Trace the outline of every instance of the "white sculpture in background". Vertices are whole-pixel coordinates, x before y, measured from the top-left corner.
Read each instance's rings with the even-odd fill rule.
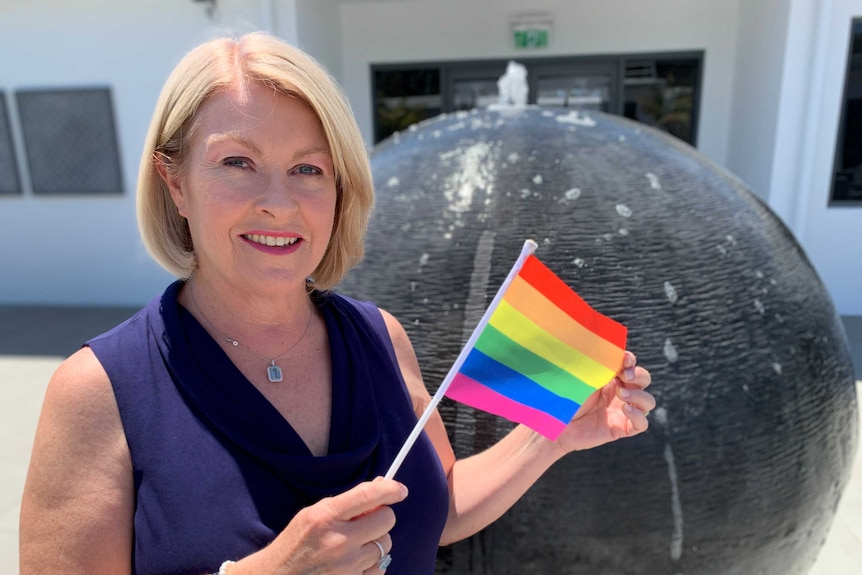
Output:
[[[525,66],[514,61],[509,61],[504,75],[500,77],[497,83],[499,94],[499,104],[503,106],[518,106],[522,107],[527,105],[529,88],[527,82],[527,70]]]

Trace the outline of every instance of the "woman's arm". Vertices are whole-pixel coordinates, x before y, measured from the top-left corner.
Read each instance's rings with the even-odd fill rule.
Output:
[[[20,521],[20,574],[121,575],[131,573],[133,536],[134,492],[131,459],[109,378],[91,350],[85,347],[63,363],[50,381],[42,409],[24,491]],[[388,533],[396,521],[390,506],[406,497],[406,488],[395,481],[379,480],[365,483],[302,510],[270,545],[232,565],[229,572],[282,575],[316,572],[353,574],[376,572],[380,551],[372,541],[378,541],[388,553],[392,543]]]
[[[20,520],[20,571],[21,575],[54,574],[120,575],[130,573],[133,530],[133,479],[130,456],[113,392],[107,375],[90,348],[83,348],[61,364],[49,383],[41,412],[22,500]]]
[[[52,377],[45,396],[24,491],[20,520],[20,574],[121,575],[131,573],[134,503],[131,458],[109,378],[91,350],[85,347],[65,361]],[[390,506],[406,497],[406,489],[396,481],[379,481],[364,483],[343,494],[323,500],[301,511],[271,545],[231,566],[230,573],[285,574],[314,572],[375,573],[380,550],[371,541],[378,540],[387,551],[392,546],[388,533],[396,521]]]
[[[460,460],[456,460],[439,413],[435,413],[426,425],[426,431],[435,446],[448,479],[450,494],[449,515],[441,539],[443,545],[468,537],[497,519],[511,507],[554,462],[570,451],[588,449],[619,438],[635,435],[647,430],[648,424],[644,414],[655,406],[655,399],[644,390],[650,383],[649,373],[636,365],[635,356],[627,352],[624,362],[624,371],[609,384],[592,395],[558,439],[551,441],[521,424],[498,443],[479,454]],[[432,400],[423,382],[415,353],[404,329],[392,315],[384,311],[383,315],[393,343],[402,373],[411,395],[417,417]]]

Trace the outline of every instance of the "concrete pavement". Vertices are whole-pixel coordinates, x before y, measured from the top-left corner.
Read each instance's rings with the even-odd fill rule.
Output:
[[[18,571],[18,518],[22,491],[42,398],[49,378],[62,360],[77,349],[83,341],[112,327],[135,312],[132,308],[0,307],[0,561],[0,573],[14,573]],[[862,565],[862,456],[857,456],[851,481],[844,494],[829,536],[810,575],[848,575],[859,573]],[[857,379],[862,380],[862,317],[851,317],[843,319],[851,346]],[[856,383],[862,401],[862,381]]]

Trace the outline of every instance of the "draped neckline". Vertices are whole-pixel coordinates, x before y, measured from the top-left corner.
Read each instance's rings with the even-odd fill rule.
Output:
[[[163,319],[164,326],[155,326],[159,349],[177,387],[202,424],[227,440],[232,447],[245,452],[273,470],[282,480],[311,500],[340,492],[366,479],[375,467],[374,455],[380,440],[380,418],[368,366],[358,358],[352,359],[348,351],[362,346],[361,336],[353,324],[335,310],[338,302],[327,294],[315,292],[312,299],[320,311],[326,327],[331,359],[332,387],[330,435],[327,455],[314,456],[294,428],[229,359],[221,347],[195,318],[176,299],[183,282],[175,282],[160,300],[161,312],[150,316]]]

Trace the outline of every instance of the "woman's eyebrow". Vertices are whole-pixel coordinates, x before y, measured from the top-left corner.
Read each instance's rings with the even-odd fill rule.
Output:
[[[318,154],[324,154],[331,157],[331,151],[329,147],[325,145],[321,145],[319,146],[310,146],[306,148],[301,148],[296,152],[295,157],[303,157]]]
[[[256,153],[261,152],[254,141],[236,132],[225,132],[211,135],[207,139],[207,147],[226,142],[235,142],[247,148]]]
[[[207,139],[207,147],[225,142],[235,142],[247,148],[255,153],[260,153],[260,150],[253,140],[239,133],[233,132],[227,132],[210,135]],[[302,148],[296,151],[293,157],[298,158],[319,154],[324,154],[331,157],[331,151],[328,145],[313,145],[306,148]]]

